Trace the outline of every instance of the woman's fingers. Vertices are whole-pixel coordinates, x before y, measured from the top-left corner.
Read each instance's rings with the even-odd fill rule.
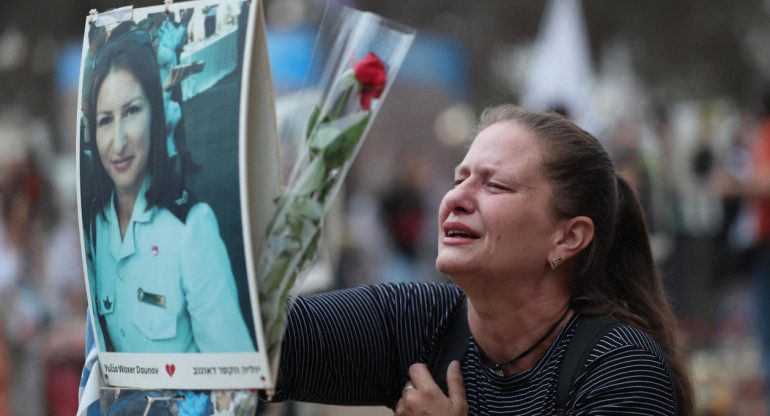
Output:
[[[454,360],[450,364],[447,371],[447,379],[449,399],[452,403],[453,408],[461,412],[461,414],[467,414],[468,407],[467,403],[466,392],[459,361]]]
[[[434,386],[438,387],[433,379],[431,374],[427,367],[427,365],[423,363],[417,363],[410,366],[409,370],[409,374],[411,381],[416,388],[420,388],[425,389]]]
[[[410,380],[405,385],[402,391],[402,396],[397,405],[395,411],[395,416],[418,415],[440,415],[444,416],[467,415],[467,404],[465,388],[460,368],[459,362],[453,361],[448,368],[447,379],[449,390],[449,398],[444,394],[435,382],[425,364],[420,363],[412,365],[409,369]]]

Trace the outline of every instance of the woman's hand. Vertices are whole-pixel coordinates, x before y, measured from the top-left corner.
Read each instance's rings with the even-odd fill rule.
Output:
[[[459,362],[453,360],[447,371],[447,382],[449,393],[448,398],[434,381],[426,365],[421,363],[412,365],[409,369],[410,380],[406,385],[402,393],[402,397],[397,404],[394,416],[419,415],[464,416],[468,415],[468,408],[465,389]]]

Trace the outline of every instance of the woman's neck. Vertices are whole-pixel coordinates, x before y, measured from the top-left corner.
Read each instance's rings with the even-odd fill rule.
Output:
[[[129,187],[123,188],[115,187],[114,189],[117,201],[117,205],[115,207],[120,229],[121,237],[121,241],[125,236],[128,225],[131,219],[136,200],[144,182],[147,178],[148,171],[144,170],[139,179]]]
[[[469,294],[468,320],[470,329],[477,343],[482,350],[490,364],[504,363],[531,349],[526,355],[512,363],[501,367],[503,373],[507,375],[530,369],[543,357],[573,313],[569,309],[569,294],[565,291],[548,291],[548,295],[537,295],[532,291],[525,293],[519,290],[515,293],[508,292],[509,296],[483,296],[479,297]],[[550,328],[554,329],[546,336]]]
[[[121,192],[116,190],[116,197],[117,201],[116,210],[122,241],[124,239],[132,214],[138,193],[138,189],[135,191]]]

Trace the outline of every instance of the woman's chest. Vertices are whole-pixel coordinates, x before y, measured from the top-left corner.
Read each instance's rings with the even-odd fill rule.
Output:
[[[481,415],[547,415],[552,414],[555,408],[555,402],[556,366],[550,366],[547,362],[531,370],[512,376],[499,376],[483,364],[477,351],[470,347],[468,353],[463,362],[463,373],[470,414]]]
[[[134,307],[153,310],[157,308],[172,312],[180,310],[184,307],[184,285],[180,259],[182,254],[177,230],[161,227],[154,223],[138,223],[130,227],[121,241],[113,241],[119,236],[112,234],[99,235],[105,243],[98,247],[94,264],[100,308],[106,312],[115,307],[125,308],[129,305]]]

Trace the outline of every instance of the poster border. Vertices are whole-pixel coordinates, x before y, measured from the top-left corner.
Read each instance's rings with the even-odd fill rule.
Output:
[[[167,11],[174,12],[193,7],[197,8],[213,4],[232,4],[239,8],[242,1],[249,2],[246,37],[244,45],[241,78],[238,136],[239,184],[241,203],[242,238],[244,243],[244,258],[257,351],[242,353],[122,353],[101,351],[99,341],[96,344],[104,385],[111,387],[176,389],[274,389],[274,373],[271,369],[262,326],[254,264],[255,251],[252,241],[259,234],[251,228],[251,215],[247,190],[254,186],[249,179],[246,149],[259,148],[259,143],[246,143],[261,138],[250,133],[245,125],[256,115],[247,105],[249,96],[256,86],[250,84],[252,80],[253,62],[261,59],[268,63],[267,45],[264,36],[264,27],[256,28],[257,24],[264,25],[262,1],[258,0],[191,0],[169,4],[135,8],[131,10],[130,19],[136,21],[138,10],[140,16]],[[98,335],[87,266],[82,214],[83,208],[81,185],[81,119],[84,67],[88,46],[88,30],[95,16],[92,12],[86,19],[84,31],[76,115],[76,188],[81,257],[88,304],[90,308],[91,329],[98,340]],[[265,94],[272,94],[272,85],[268,85],[267,91],[257,90]],[[271,82],[268,69],[266,82]],[[273,138],[266,137],[267,142]]]

